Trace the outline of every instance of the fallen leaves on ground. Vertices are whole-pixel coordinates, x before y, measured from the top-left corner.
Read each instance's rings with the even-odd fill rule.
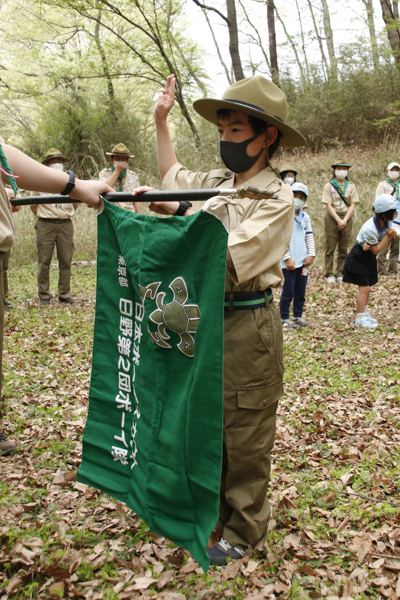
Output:
[[[72,271],[76,303],[69,308],[52,299],[50,306],[42,309],[34,298],[35,267],[26,267],[10,272],[11,294],[16,308],[6,314],[5,366],[6,430],[18,441],[19,451],[14,457],[1,458],[0,490],[0,579],[1,599],[40,598],[46,599],[73,598],[116,600],[142,597],[181,600],[188,598],[328,598],[400,598],[400,518],[399,469],[400,377],[397,366],[400,304],[397,279],[384,277],[371,293],[370,311],[380,324],[376,331],[354,329],[355,287],[344,285],[326,286],[321,269],[313,268],[307,292],[306,316],[311,325],[308,329],[285,331],[286,395],[280,403],[270,491],[272,514],[266,538],[259,543],[253,556],[232,562],[222,569],[212,568],[205,574],[187,553],[151,531],[126,505],[76,481],[76,472],[81,462],[81,440],[87,412],[94,308],[95,268],[78,266]]]

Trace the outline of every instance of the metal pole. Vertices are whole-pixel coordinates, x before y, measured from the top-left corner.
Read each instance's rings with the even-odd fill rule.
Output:
[[[134,201],[150,203],[160,201],[168,202],[177,201],[204,201],[220,195],[225,196],[230,196],[245,197],[257,200],[268,198],[278,198],[277,194],[270,190],[255,188],[250,186],[230,189],[217,188],[211,189],[181,190],[147,191],[135,196],[128,192],[118,192],[106,193],[101,196],[111,202],[129,202]],[[35,205],[42,204],[62,204],[81,203],[79,200],[57,194],[48,194],[50,195],[32,196],[20,198],[15,198],[10,201],[13,206]]]
[[[137,201],[149,203],[159,201],[168,201],[166,202],[189,200],[205,200],[222,194],[229,195],[236,193],[236,189],[202,189],[198,190],[177,190],[155,191],[148,191],[136,196],[132,196],[131,192],[120,192],[106,193],[102,194],[103,198],[111,202],[128,202]],[[33,196],[21,198],[16,198],[11,201],[11,205],[16,206],[46,204],[62,204],[80,203],[80,201],[73,199],[68,196],[54,195],[50,195]]]

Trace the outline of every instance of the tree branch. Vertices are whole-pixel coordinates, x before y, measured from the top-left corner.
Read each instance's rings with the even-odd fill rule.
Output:
[[[201,4],[198,0],[192,0],[196,5],[204,10],[209,10],[214,12],[217,14],[228,24],[228,18],[224,15],[217,9],[216,8]]]

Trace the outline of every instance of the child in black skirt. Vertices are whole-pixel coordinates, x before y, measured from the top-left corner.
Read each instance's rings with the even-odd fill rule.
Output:
[[[377,321],[370,316],[367,309],[370,288],[378,282],[377,263],[376,255],[387,246],[390,239],[400,234],[398,230],[392,229],[392,221],[397,217],[397,210],[400,205],[390,194],[382,194],[376,198],[373,207],[375,215],[362,226],[357,236],[355,244],[346,258],[343,271],[343,282],[350,283],[360,286],[357,297],[357,315],[354,326],[361,326],[367,328],[377,328]]]

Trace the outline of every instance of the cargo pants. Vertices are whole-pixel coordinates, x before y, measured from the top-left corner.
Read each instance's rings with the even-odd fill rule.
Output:
[[[342,273],[346,257],[348,253],[348,248],[350,241],[353,221],[353,217],[350,218],[344,229],[340,230],[339,231],[337,221],[326,211],[324,224],[325,232],[325,277],[335,276],[336,277],[342,277]],[[334,271],[334,256],[336,248],[338,246],[337,257],[337,264],[336,271]]]
[[[49,290],[50,284],[50,267],[55,245],[59,264],[58,295],[62,298],[67,298],[71,296],[70,287],[71,268],[73,253],[73,225],[71,219],[47,219],[39,218],[36,223],[36,241],[38,256],[38,294],[40,299],[50,299],[51,295]]]
[[[384,275],[385,274],[396,274],[398,269],[399,249],[399,237],[394,237],[396,238],[391,238],[387,246],[380,251],[377,257],[378,267],[378,274]],[[388,260],[386,257],[389,250],[389,255]]]
[[[225,312],[224,327],[224,408],[223,461],[221,481],[219,519],[216,527],[230,544],[241,548],[254,547],[265,533],[270,515],[270,508],[267,493],[270,478],[271,460],[270,454],[275,441],[276,413],[279,399],[283,394],[283,352],[282,329],[280,315],[273,303],[269,305],[267,297],[267,306],[262,308]]]

